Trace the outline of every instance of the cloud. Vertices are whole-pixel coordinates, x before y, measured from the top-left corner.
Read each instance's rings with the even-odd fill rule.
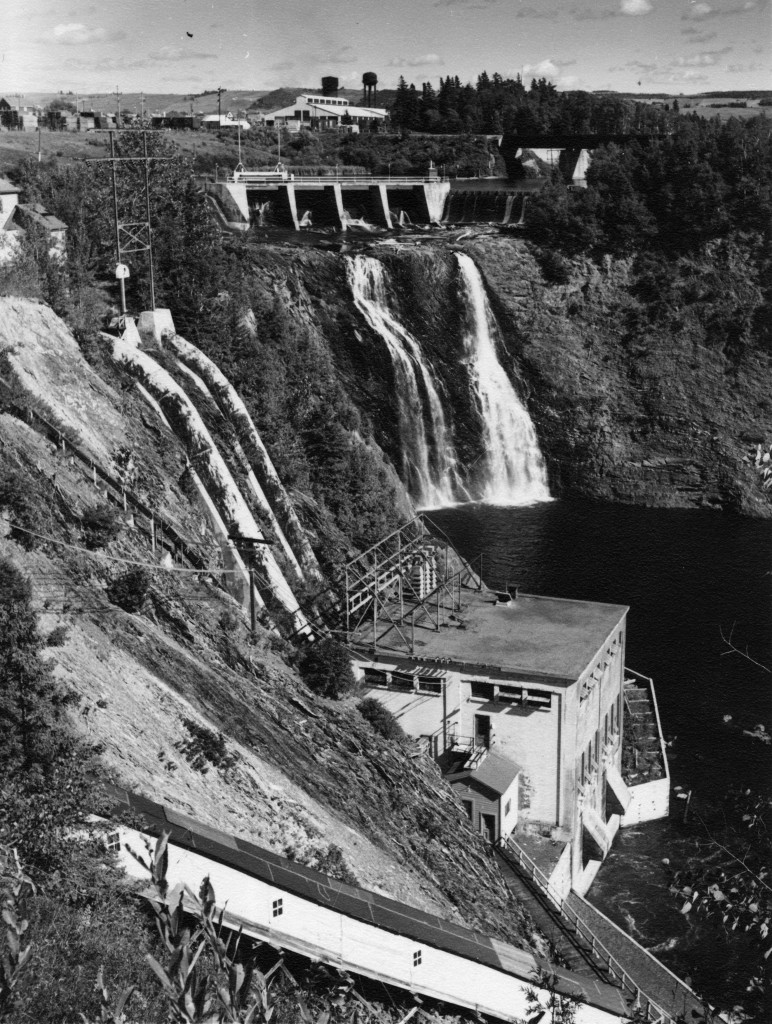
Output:
[[[753,12],[766,10],[769,6],[769,0],[745,0],[732,6],[719,9],[715,8],[708,2],[690,0],[690,9],[682,15],[682,20],[689,20],[700,21],[714,18],[735,17]]]
[[[522,70],[522,76],[524,80],[544,78],[564,88],[571,86],[576,82],[576,77],[572,75],[565,75],[563,69],[576,63],[576,60],[560,60],[548,58],[533,64],[525,64]]]
[[[746,64],[731,64],[725,69],[730,73],[749,73],[756,72],[761,69],[761,65],[756,62],[751,62]]]
[[[493,5],[499,3],[499,0],[435,0],[433,6],[437,7],[454,8],[464,8],[468,10],[480,9],[488,7]]]
[[[732,51],[734,47],[728,46],[719,50],[709,51],[705,51],[687,56],[681,57],[673,62],[672,67],[701,67],[714,66],[719,62],[719,58]]]
[[[553,10],[547,10],[529,6],[519,8],[515,16],[518,19],[530,19],[553,20],[559,17],[561,12],[557,9]]]
[[[268,67],[268,70],[276,72],[288,71],[292,69],[296,66],[295,62],[291,60],[283,60],[273,64]]]
[[[591,8],[575,8],[569,13],[578,21],[590,21],[605,20],[617,17],[620,13],[618,9],[614,8],[607,8],[599,10]]]
[[[640,16],[649,14],[653,9],[650,0],[621,0],[620,7],[620,12],[625,15],[634,16]]]
[[[388,66],[392,67],[405,68],[421,67],[431,65],[440,65],[444,63],[443,57],[436,53],[427,53],[410,57],[399,56],[391,59]]]
[[[681,28],[681,34],[690,37],[686,41],[691,44],[703,44],[717,37],[717,32],[708,32],[698,27],[689,25]]]
[[[120,30],[109,32],[102,27],[90,28],[81,23],[72,22],[57,24],[52,31],[57,42],[67,45],[79,45],[97,42],[117,41],[126,38],[126,33]]]
[[[359,58],[354,48],[349,45],[345,45],[336,50],[319,51],[312,58],[312,62],[324,65],[338,65],[342,64],[355,63]]]
[[[148,54],[148,60],[152,62],[169,63],[191,60],[213,60],[217,58],[217,54],[189,50],[184,47],[172,46],[164,46],[159,49]]]

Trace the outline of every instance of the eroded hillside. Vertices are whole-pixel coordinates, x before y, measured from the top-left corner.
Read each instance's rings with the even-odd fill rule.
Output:
[[[1,555],[12,559],[31,578],[44,632],[59,634],[50,650],[60,676],[79,698],[72,715],[74,727],[102,746],[105,771],[114,781],[305,863],[525,945],[539,943],[525,914],[506,890],[495,866],[432,762],[408,742],[387,743],[357,713],[354,699],[336,702],[319,699],[304,686],[293,667],[293,649],[264,622],[252,637],[246,612],[223,585],[223,541],[190,478],[195,457],[121,366],[106,357],[99,374],[86,362],[68,329],[46,306],[31,300],[1,299],[0,304],[1,447],[0,452]],[[112,585],[140,567],[148,583],[134,612],[121,608]],[[117,504],[116,529],[100,534],[89,511]],[[153,547],[142,508],[152,510],[159,531]],[[113,343],[104,335],[105,353]]]

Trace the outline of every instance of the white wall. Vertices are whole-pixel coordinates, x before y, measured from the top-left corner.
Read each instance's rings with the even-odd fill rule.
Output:
[[[245,933],[309,955],[309,946],[316,947],[320,959],[347,970],[384,980],[388,983],[513,1022],[526,1017],[526,996],[537,962],[530,954],[500,943],[495,944],[506,951],[507,962],[521,965],[521,978],[367,924],[305,900],[195,853],[170,844],[167,879],[171,888],[180,883],[197,893],[202,879],[208,875],[215,893],[218,907],[225,907],[225,924],[236,925],[235,917],[243,922]],[[127,845],[147,858],[142,835],[120,825],[121,845],[120,860],[129,875],[147,880],[146,873],[126,849]],[[611,1024],[624,1018],[583,1004],[577,1008],[576,1024]],[[272,917],[272,901],[279,897],[283,900],[283,914]],[[413,967],[413,953],[421,950],[421,965]]]
[[[492,749],[519,765],[531,786],[530,806],[522,811],[522,818],[557,824],[558,740],[559,695],[553,691],[551,710],[545,711],[520,707],[471,697],[469,687],[462,684],[462,719],[460,731],[462,735],[474,735],[474,715],[487,715],[491,720],[493,740]],[[550,687],[539,685],[533,688],[545,692]],[[511,686],[527,685],[513,680]]]
[[[667,817],[669,813],[670,781],[668,777],[663,778],[635,786],[628,786],[631,800],[627,810],[621,820],[622,827],[624,827]]]

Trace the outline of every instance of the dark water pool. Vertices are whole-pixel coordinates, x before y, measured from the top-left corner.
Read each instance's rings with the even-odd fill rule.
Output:
[[[743,735],[742,730],[762,723],[772,730],[772,674],[730,650],[721,633],[761,665],[772,667],[772,523],[695,510],[651,510],[570,500],[517,509],[475,505],[432,511],[429,516],[467,558],[483,553],[483,577],[491,587],[518,583],[525,592],[628,604],[627,666],[653,677],[669,751],[672,782],[706,800],[719,799],[732,785],[748,785],[772,794],[772,747]],[[591,891],[591,900],[676,971],[692,978],[695,986],[709,996],[717,984],[741,984],[742,941],[728,954],[710,927],[681,916],[668,895],[662,857],[677,861],[691,848],[681,824],[682,801],[673,800],[673,819],[623,831]]]

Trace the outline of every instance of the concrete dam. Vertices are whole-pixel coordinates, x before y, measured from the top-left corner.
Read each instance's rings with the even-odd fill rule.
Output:
[[[244,230],[252,224],[280,226],[296,230],[304,228],[329,228],[342,231],[352,226],[369,226],[390,229],[407,224],[426,224],[487,222],[516,225],[522,222],[526,197],[534,183],[491,183],[494,187],[480,188],[477,182],[463,183],[433,176],[423,177],[373,177],[291,176],[284,173],[237,171],[226,179],[207,183],[205,189],[215,202],[222,218],[231,229]]]

